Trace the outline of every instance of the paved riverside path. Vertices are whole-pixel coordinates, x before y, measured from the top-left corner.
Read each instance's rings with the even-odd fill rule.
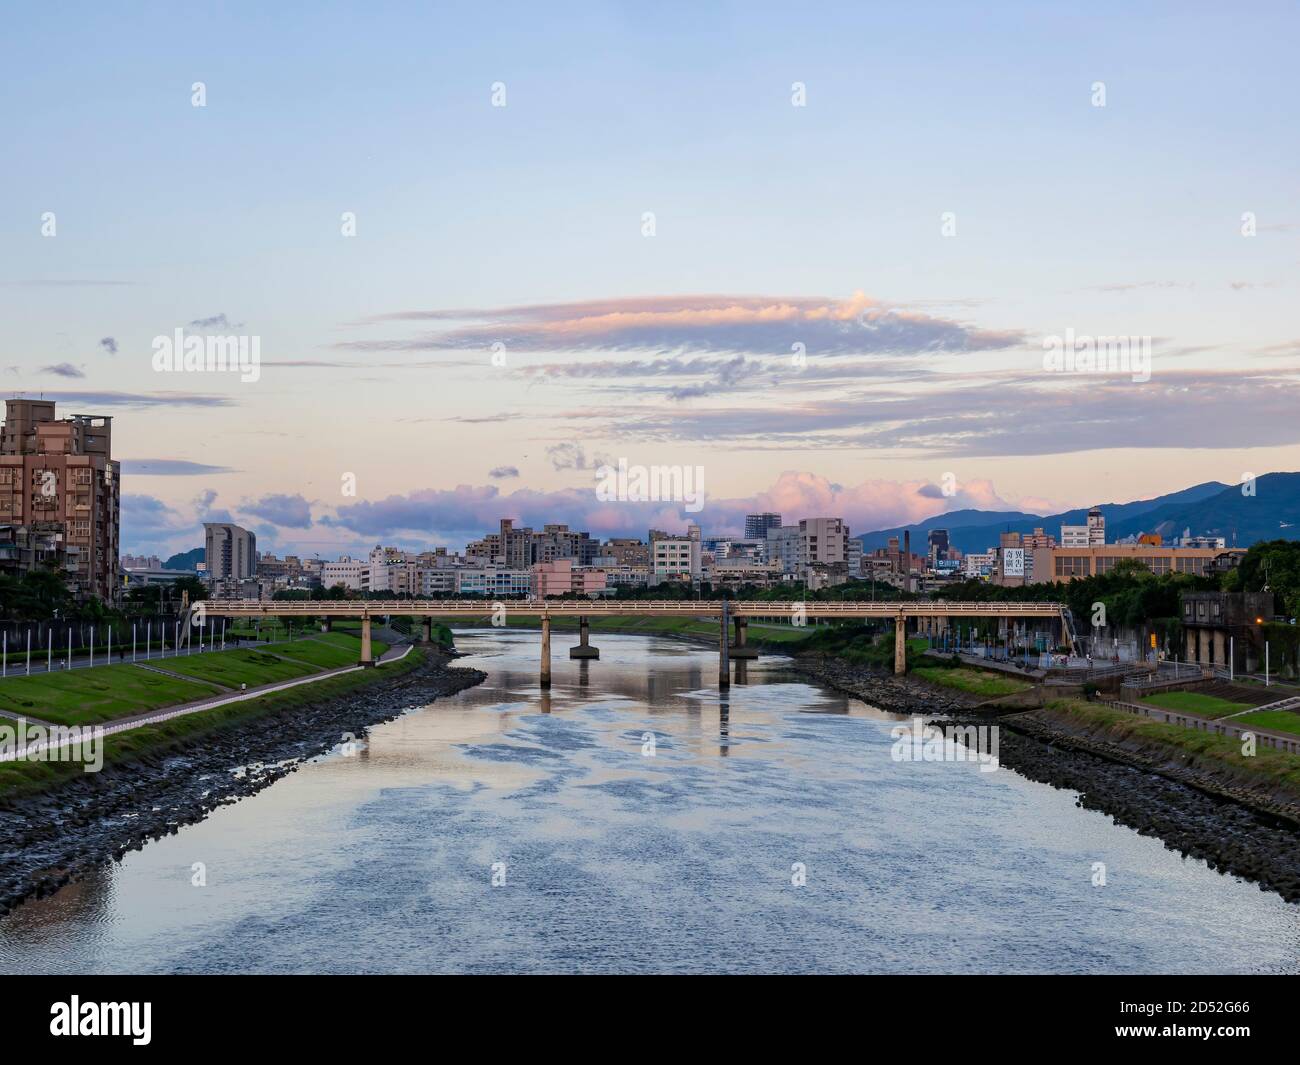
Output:
[[[229,636],[224,646],[219,642],[189,649],[183,644],[179,656],[172,647],[164,650],[157,648],[139,650],[137,656],[133,657],[128,645],[125,658],[121,656],[122,648],[115,644],[112,650],[112,657],[109,661],[106,649],[97,647],[93,663],[86,653],[74,654],[71,665],[67,665],[66,652],[60,656],[58,647],[54,648],[52,664],[47,670],[47,647],[32,648],[30,674],[27,670],[25,651],[9,648],[6,664],[1,679],[49,673],[54,674],[74,669],[98,668],[105,665],[137,664],[144,665],[150,662],[161,662],[172,658],[217,653],[228,650],[255,648],[266,646],[264,641]]]
[[[146,712],[126,718],[117,719],[108,724],[81,725],[81,738],[62,737],[59,742],[45,741],[29,745],[21,752],[24,758],[48,750],[81,745],[92,730],[100,729],[99,736],[107,736],[142,726],[161,722],[302,685],[361,670],[362,666],[354,665],[283,681],[268,684],[249,689]],[[376,664],[401,660],[413,649],[413,643],[398,647],[391,647],[377,660]],[[7,751],[0,755],[0,761],[18,761],[18,751]],[[28,718],[30,722],[37,723],[36,719]],[[45,725],[51,728],[59,726]]]

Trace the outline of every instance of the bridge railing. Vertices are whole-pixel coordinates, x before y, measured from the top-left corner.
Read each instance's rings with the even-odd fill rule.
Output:
[[[203,600],[205,612],[218,616],[236,614],[296,615],[316,616],[373,614],[405,614],[429,612],[468,613],[490,612],[498,601],[510,611],[526,613],[545,613],[631,615],[645,613],[720,613],[724,605],[722,600],[641,600],[635,601],[538,599],[520,600],[484,598],[477,600],[305,600],[283,601],[240,600]],[[821,617],[848,616],[930,616],[948,614],[970,616],[1059,616],[1061,604],[1038,602],[1013,603],[922,601],[903,602],[805,601],[796,600],[773,602],[727,600],[727,608],[733,616],[772,616],[801,614]]]

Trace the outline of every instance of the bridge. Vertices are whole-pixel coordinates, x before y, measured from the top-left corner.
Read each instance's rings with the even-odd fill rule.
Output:
[[[208,617],[255,619],[276,617],[321,619],[327,629],[332,618],[361,620],[361,666],[372,666],[371,619],[391,615],[423,618],[422,642],[430,642],[433,618],[481,618],[492,615],[539,617],[541,626],[540,686],[551,687],[551,619],[571,617],[578,618],[580,643],[569,651],[572,658],[599,658],[599,651],[589,643],[589,620],[594,617],[717,617],[719,621],[719,687],[730,687],[730,659],[757,657],[746,641],[746,629],[750,618],[780,619],[800,626],[810,619],[892,619],[895,633],[894,673],[906,673],[906,637],[909,621],[921,632],[937,633],[955,617],[1005,620],[1034,618],[1060,620],[1065,638],[1072,639],[1069,611],[1065,604],[1041,602],[965,602],[919,601],[908,602],[675,600],[651,601],[533,599],[525,600],[402,600],[312,601],[208,600],[190,607]],[[735,626],[735,644],[728,643],[728,622]]]

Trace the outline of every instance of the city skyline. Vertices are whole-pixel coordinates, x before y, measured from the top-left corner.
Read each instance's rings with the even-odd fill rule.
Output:
[[[696,519],[720,531],[748,511],[842,515],[855,530],[889,527],[961,507],[1045,513],[1300,466],[1294,290],[1300,233],[1291,187],[1297,147],[1267,133],[1299,118],[1288,65],[1295,12],[1270,4],[1253,13],[1250,49],[1222,50],[1239,23],[1207,6],[1164,5],[1125,14],[1125,33],[1098,19],[1013,5],[980,16],[948,5],[937,24],[971,46],[958,55],[926,49],[936,12],[838,12],[834,26],[778,8],[667,9],[655,18],[610,6],[561,31],[537,12],[467,13],[455,48],[438,38],[436,13],[392,8],[358,24],[340,12],[316,12],[304,51],[296,8],[258,14],[258,34],[237,36],[233,15],[187,15],[187,49],[169,49],[182,16],[167,12],[132,27],[87,6],[77,20],[31,12],[1,46],[16,93],[47,101],[43,112],[13,114],[17,159],[0,178],[3,241],[16,252],[0,283],[9,336],[4,395],[47,396],[65,411],[112,415],[123,469],[123,550],[164,555],[194,546],[202,521],[236,520],[270,553],[344,554],[381,540],[454,547],[503,514],[615,535]],[[616,460],[705,468],[704,512],[599,503],[593,467]],[[175,332],[258,338],[260,374],[158,373],[153,342]],[[1146,338],[1150,374],[1051,372],[1043,359],[1053,336]],[[59,49],[42,47],[57,17]]]

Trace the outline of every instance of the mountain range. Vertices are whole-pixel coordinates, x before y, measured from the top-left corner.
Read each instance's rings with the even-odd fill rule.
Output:
[[[1300,472],[1262,474],[1253,482],[1253,494],[1246,494],[1249,485],[1227,485],[1215,480],[1147,500],[1098,504],[1106,520],[1107,542],[1141,533],[1160,533],[1166,542],[1189,529],[1192,535],[1224,536],[1227,546],[1247,547],[1261,540],[1300,539]],[[1060,525],[1083,525],[1089,508],[1084,507],[1056,514],[1038,516],[1018,511],[985,511],[968,509],[953,511],[913,524],[859,534],[865,552],[886,546],[889,538],[911,532],[912,550],[920,555],[926,552],[926,536],[931,529],[948,529],[950,543],[964,553],[979,552],[997,546],[1001,532],[1030,533],[1037,527],[1060,539]]]

